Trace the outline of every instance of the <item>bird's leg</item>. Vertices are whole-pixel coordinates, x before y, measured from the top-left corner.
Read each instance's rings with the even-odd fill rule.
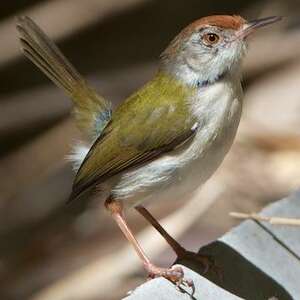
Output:
[[[146,208],[142,206],[137,206],[136,209],[141,215],[145,217],[148,221],[162,236],[171,247],[174,251],[179,259],[187,258],[191,258],[200,262],[202,265],[204,269],[203,273],[206,273],[209,269],[209,268],[214,266],[214,262],[210,256],[201,255],[187,250],[183,247],[171,236],[169,234],[160,224]]]
[[[131,244],[142,261],[145,268],[151,278],[156,278],[154,277],[162,276],[173,282],[178,286],[182,284],[190,287],[194,290],[194,286],[193,281],[184,278],[184,273],[181,267],[176,266],[171,268],[161,268],[154,265],[150,261],[134,236],[132,232],[128,226],[123,213],[122,203],[116,200],[108,199],[105,203],[106,208],[110,211],[112,216],[127,239]]]
[[[186,250],[171,236],[169,234],[160,224],[154,217],[145,207],[141,206],[136,206],[138,207],[135,207],[138,212],[157,230],[162,236],[174,251],[178,257],[182,256]]]

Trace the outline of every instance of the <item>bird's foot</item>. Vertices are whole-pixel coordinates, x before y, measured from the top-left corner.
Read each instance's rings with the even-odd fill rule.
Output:
[[[197,262],[202,266],[204,275],[210,272],[214,274],[218,277],[220,281],[224,281],[223,280],[222,272],[220,268],[216,263],[212,255],[205,255],[192,252],[184,249],[184,251],[181,251],[178,255],[178,259],[181,260],[187,259],[192,261]]]
[[[174,283],[177,287],[185,286],[191,288],[192,290],[192,295],[193,295],[195,291],[195,287],[193,281],[189,279],[184,278],[184,272],[181,266],[174,266],[170,268],[161,268],[156,266],[152,264],[148,264],[147,266],[146,264],[146,270],[148,271],[149,277],[150,278],[152,279],[160,276],[165,278],[169,280]]]
[[[205,255],[201,255],[197,253],[192,252],[187,250],[184,250],[184,251],[178,254],[178,259],[181,260],[185,259],[195,261],[199,263],[200,263],[203,268],[203,273],[205,274],[211,269],[214,267],[215,267],[215,262],[212,256]]]

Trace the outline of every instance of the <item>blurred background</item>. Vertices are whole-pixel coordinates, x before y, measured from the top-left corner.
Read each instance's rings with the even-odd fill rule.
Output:
[[[71,104],[67,97],[34,67],[20,52],[15,27],[15,16],[25,14],[32,18],[56,41],[63,52],[83,75],[106,97],[116,105],[154,75],[159,55],[178,31],[194,19],[211,14],[239,14],[249,19],[272,15],[282,15],[286,18],[280,23],[259,31],[250,41],[249,53],[244,64],[245,108],[238,135],[233,147],[215,176],[191,199],[177,203],[161,203],[150,208],[154,215],[161,219],[169,230],[186,248],[197,251],[200,246],[219,237],[238,222],[227,215],[231,211],[253,212],[300,187],[300,0],[255,1],[251,0],[206,1],[192,0],[86,0],[13,0],[1,2],[0,8],[0,245],[0,300],[32,299],[36,300],[97,299],[106,300],[121,299],[130,290],[145,281],[144,271],[120,231],[105,211],[89,205],[80,211],[65,206],[74,175],[70,165],[65,158],[74,142],[81,137],[70,115]],[[171,265],[175,257],[163,240],[146,223],[141,217],[133,211],[129,213],[129,222],[154,261],[164,266]]]

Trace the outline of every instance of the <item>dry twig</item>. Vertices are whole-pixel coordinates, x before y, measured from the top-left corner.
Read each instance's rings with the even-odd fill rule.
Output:
[[[248,214],[244,213],[236,212],[232,212],[231,211],[230,216],[239,219],[250,219],[260,221],[264,221],[274,225],[283,225],[300,226],[300,219],[294,218],[273,217],[271,217],[261,216],[255,213]]]

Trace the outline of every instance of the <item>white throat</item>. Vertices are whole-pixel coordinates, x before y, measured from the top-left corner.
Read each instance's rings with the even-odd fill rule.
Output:
[[[232,80],[240,82],[241,78],[240,66],[238,64],[230,69],[225,68],[221,71],[216,69],[211,68],[208,70],[205,68],[195,69],[191,67],[188,63],[174,63],[176,64],[169,63],[162,65],[162,69],[172,75],[179,80],[192,87],[199,87],[199,88],[210,85],[214,84],[219,81],[223,80],[226,77]]]

